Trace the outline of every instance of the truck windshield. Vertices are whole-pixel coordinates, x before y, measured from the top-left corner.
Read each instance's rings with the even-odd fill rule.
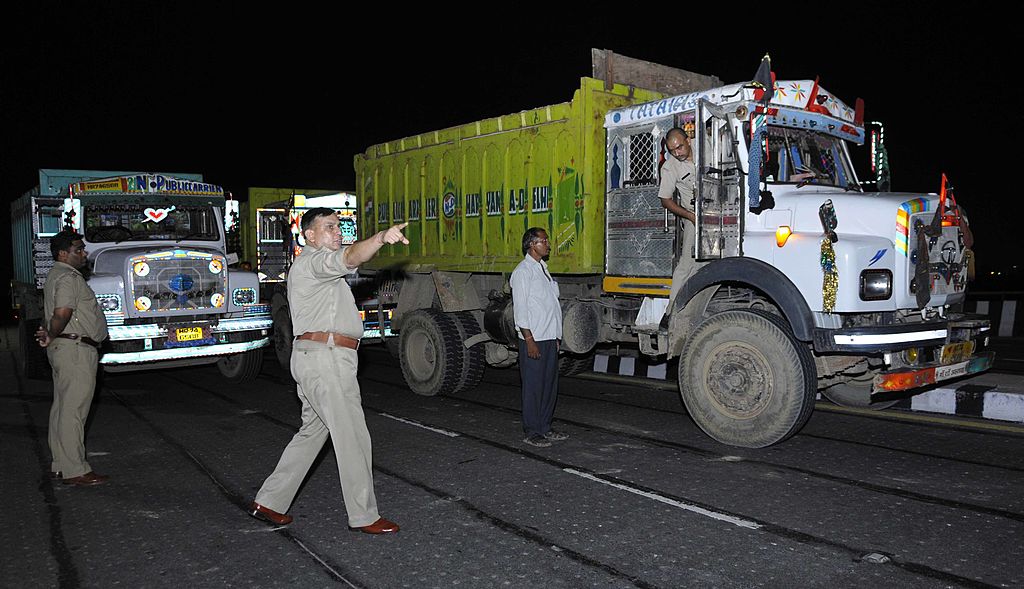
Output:
[[[786,183],[828,185],[859,190],[843,148],[841,139],[812,131],[771,126],[768,135],[768,181],[774,183]]]
[[[213,208],[209,206],[177,206],[164,208],[133,204],[134,205],[84,205],[85,213],[84,225],[86,241],[95,243],[99,242],[188,240],[215,241],[220,238],[219,227]]]

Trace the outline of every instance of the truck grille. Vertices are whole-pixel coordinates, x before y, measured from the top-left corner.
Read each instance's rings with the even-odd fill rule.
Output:
[[[137,312],[154,313],[184,311],[218,311],[226,306],[227,278],[226,267],[222,256],[201,252],[174,250],[136,256],[129,259],[127,272],[130,279],[133,306]]]

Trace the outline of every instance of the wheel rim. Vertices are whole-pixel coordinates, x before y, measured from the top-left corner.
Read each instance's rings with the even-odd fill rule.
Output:
[[[774,375],[771,365],[765,356],[756,348],[741,342],[729,342],[720,345],[711,350],[706,359],[703,373],[707,375],[705,382],[708,393],[708,398],[720,412],[736,419],[751,419],[762,413],[771,401],[773,391]]]
[[[432,339],[426,333],[418,331],[409,334],[406,348],[408,368],[418,380],[427,380],[434,374],[437,361],[437,350]]]

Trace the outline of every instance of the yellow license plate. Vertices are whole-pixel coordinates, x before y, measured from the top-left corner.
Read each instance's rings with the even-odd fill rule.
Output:
[[[947,364],[966,360],[970,358],[975,348],[975,341],[962,342],[943,345],[942,351],[940,356],[941,364]]]
[[[202,327],[187,327],[185,328],[179,328],[175,330],[177,342],[194,341],[204,339]]]

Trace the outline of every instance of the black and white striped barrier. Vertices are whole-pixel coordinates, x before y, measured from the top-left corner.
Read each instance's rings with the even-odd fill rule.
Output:
[[[941,387],[900,401],[895,407],[917,411],[1024,423],[1024,386],[1020,390],[1006,389],[997,385],[962,384],[955,387]]]
[[[996,293],[983,292],[979,293],[970,293],[963,309],[969,313],[976,313],[988,317],[992,324],[992,336],[997,337],[1007,337],[1024,336],[1024,313],[1017,312],[1024,304],[1024,293],[1018,292]]]

